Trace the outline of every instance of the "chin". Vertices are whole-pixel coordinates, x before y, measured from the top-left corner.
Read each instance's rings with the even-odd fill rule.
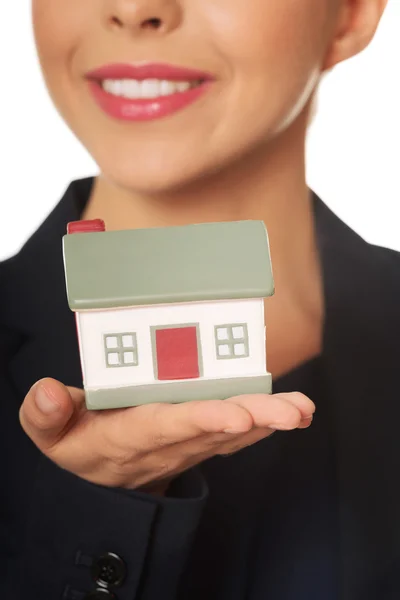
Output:
[[[210,156],[205,153],[186,152],[184,157],[181,153],[167,152],[149,155],[136,150],[135,152],[119,153],[119,156],[112,153],[107,156],[91,153],[103,176],[117,186],[131,192],[133,191],[145,195],[160,195],[178,192],[196,185],[210,173],[215,170],[215,161],[210,160]],[[200,155],[207,157],[207,162],[199,160]]]
[[[164,167],[155,169],[147,167],[141,163],[127,168],[120,164],[105,165],[100,163],[98,165],[103,176],[110,180],[115,185],[128,191],[139,193],[145,195],[161,195],[171,193],[187,187],[199,180],[202,176],[202,171],[196,173],[196,169],[189,170],[179,169],[179,163],[172,168],[168,169]]]

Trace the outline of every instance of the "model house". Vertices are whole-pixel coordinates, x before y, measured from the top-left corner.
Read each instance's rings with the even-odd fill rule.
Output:
[[[75,312],[84,386],[88,409],[99,409],[131,406],[152,402],[182,402],[197,399],[225,398],[246,393],[271,393],[271,377],[266,368],[266,355],[264,313],[264,299],[274,293],[274,288],[267,231],[262,221],[244,221],[200,224],[164,228],[106,231],[102,220],[71,222],[63,239],[63,247],[67,294],[70,309]]]

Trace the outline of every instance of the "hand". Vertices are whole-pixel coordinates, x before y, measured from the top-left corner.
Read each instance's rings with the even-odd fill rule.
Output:
[[[23,429],[41,451],[59,466],[90,482],[107,486],[133,489],[146,487],[157,492],[157,486],[171,480],[180,473],[213,456],[230,454],[269,436],[276,430],[290,430],[309,427],[315,407],[309,398],[298,392],[270,395],[263,394],[238,396],[223,400],[194,401],[180,404],[152,404],[129,408],[100,411],[88,411],[85,406],[83,390],[65,386],[54,379],[46,378],[36,383],[28,393],[20,409],[20,419]]]

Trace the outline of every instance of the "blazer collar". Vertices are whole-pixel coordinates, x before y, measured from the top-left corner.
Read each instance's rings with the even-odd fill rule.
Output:
[[[399,293],[393,285],[389,251],[369,245],[345,224],[313,193],[315,224],[323,271],[326,307],[323,360],[327,388],[330,393],[331,424],[337,455],[337,478],[340,507],[339,519],[340,557],[340,600],[352,600],[389,597],[379,594],[384,582],[390,581],[390,574],[400,553],[400,486],[391,483],[400,473],[397,424],[400,416],[399,403],[395,393],[400,353],[400,324]],[[61,242],[68,221],[79,220],[95,179],[91,177],[71,182],[61,201],[16,257],[10,261],[12,276],[6,287],[5,315],[7,325],[19,335],[9,366],[12,380],[21,401],[30,387],[37,379],[47,376],[55,377],[66,384],[81,387],[82,381],[74,318],[68,306],[66,297]]]

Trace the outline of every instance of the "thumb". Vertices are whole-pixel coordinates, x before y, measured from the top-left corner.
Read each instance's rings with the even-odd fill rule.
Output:
[[[45,452],[53,447],[65,434],[69,429],[73,422],[77,407],[68,388],[60,382],[49,378],[45,378],[34,384],[26,396],[20,410],[19,416],[22,427],[26,433],[41,451]],[[74,389],[74,393],[79,391]]]

